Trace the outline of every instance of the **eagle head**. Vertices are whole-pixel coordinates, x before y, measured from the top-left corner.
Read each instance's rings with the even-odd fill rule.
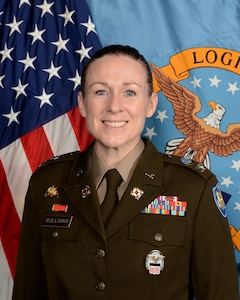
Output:
[[[215,101],[211,101],[207,104],[212,108],[212,112],[210,114],[203,118],[203,119],[208,126],[218,129],[220,129],[220,123],[222,119],[224,114],[225,114],[225,108],[218,103],[214,102]]]

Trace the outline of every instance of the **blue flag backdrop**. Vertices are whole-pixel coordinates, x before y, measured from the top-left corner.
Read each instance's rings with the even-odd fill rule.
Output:
[[[158,68],[170,76],[173,80],[198,97],[202,108],[197,112],[195,123],[208,116],[209,125],[216,122],[211,114],[216,106],[221,107],[222,114],[218,121],[214,136],[208,136],[208,141],[198,149],[199,154],[205,148],[206,155],[201,158],[204,164],[216,174],[223,192],[234,245],[237,264],[240,271],[240,120],[240,3],[236,0],[193,1],[179,0],[158,1],[120,0],[112,2],[105,0],[99,1],[87,0],[95,23],[102,46],[113,43],[128,44],[135,47],[151,62]],[[165,97],[155,81],[155,88],[159,93],[159,102],[157,110],[154,116],[147,120],[143,135],[149,137],[161,152],[173,153],[177,149],[180,142],[185,141],[188,136],[182,127],[174,122],[180,112],[175,109],[170,99]],[[197,133],[193,129],[192,139],[198,139]],[[205,135],[209,134],[209,130],[205,128]]]

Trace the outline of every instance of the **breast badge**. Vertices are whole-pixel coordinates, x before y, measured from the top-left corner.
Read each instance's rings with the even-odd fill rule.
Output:
[[[58,199],[59,194],[58,196],[58,192],[57,187],[56,188],[53,184],[53,186],[49,187],[44,195],[46,197],[52,198],[57,197]]]
[[[148,270],[149,274],[154,275],[160,275],[161,271],[165,270],[164,269],[164,262],[165,256],[158,250],[153,250],[149,253],[148,253],[145,261],[145,265],[147,270]]]

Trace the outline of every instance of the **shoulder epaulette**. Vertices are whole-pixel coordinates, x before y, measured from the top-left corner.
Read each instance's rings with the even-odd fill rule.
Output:
[[[69,160],[73,160],[75,157],[79,155],[80,151],[75,151],[73,152],[72,152],[60,155],[55,156],[41,163],[37,169],[37,171],[43,168],[56,162],[60,162]]]
[[[174,155],[170,155],[164,154],[165,159],[163,159],[167,162],[178,165],[184,167],[186,167],[194,172],[199,174],[202,177],[206,179],[210,177],[212,174],[212,172],[206,167],[205,167],[203,163],[200,163],[191,159]]]

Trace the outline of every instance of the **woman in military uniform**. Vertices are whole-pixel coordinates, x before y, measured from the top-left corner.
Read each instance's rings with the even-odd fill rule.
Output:
[[[88,300],[100,299],[109,300],[135,299],[187,300],[195,298],[202,300],[238,300],[238,289],[237,272],[231,239],[222,196],[217,180],[211,172],[196,162],[174,156],[168,156],[158,152],[149,140],[140,138],[146,118],[153,116],[157,105],[157,95],[153,92],[151,71],[145,59],[133,48],[127,46],[113,45],[104,48],[95,54],[82,72],[82,90],[79,94],[79,107],[81,115],[86,119],[88,129],[95,139],[86,151],[67,154],[53,159],[43,164],[32,176],[26,198],[13,296],[13,300],[77,300],[81,299]],[[116,187],[110,180],[118,177]],[[105,175],[110,170],[114,170],[111,176]]]

